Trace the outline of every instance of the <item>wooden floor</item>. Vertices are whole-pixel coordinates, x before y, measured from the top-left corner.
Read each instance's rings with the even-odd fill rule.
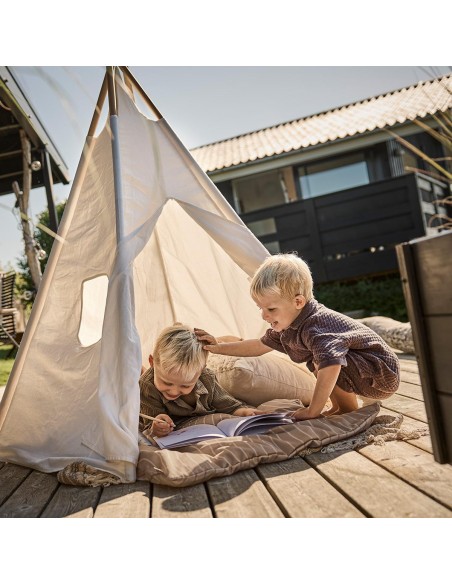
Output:
[[[10,517],[161,518],[188,518],[213,517],[217,518],[336,517],[371,517],[386,518],[423,517],[452,517],[452,466],[437,464],[433,459],[429,436],[406,442],[401,441],[387,442],[384,446],[368,445],[357,450],[330,454],[317,453],[303,458],[295,458],[284,462],[261,465],[256,468],[187,488],[173,488],[155,485],[143,481],[105,488],[73,487],[59,484],[54,474],[46,474],[12,464],[0,462],[0,517]],[[412,427],[426,427],[426,416],[416,361],[412,356],[400,354],[402,381],[398,392],[384,403],[383,413],[399,412],[404,415],[404,425]]]

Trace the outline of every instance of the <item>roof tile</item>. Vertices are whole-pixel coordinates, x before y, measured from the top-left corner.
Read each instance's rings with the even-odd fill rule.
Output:
[[[436,79],[427,81],[389,93],[367,99],[325,112],[256,131],[193,149],[191,153],[205,171],[212,171],[239,165],[283,153],[287,153],[318,144],[322,144],[346,137],[361,134],[418,118],[422,118],[438,111],[444,111],[452,107],[452,74]]]

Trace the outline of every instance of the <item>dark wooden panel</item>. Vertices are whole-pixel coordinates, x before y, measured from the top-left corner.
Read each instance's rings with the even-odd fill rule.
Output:
[[[443,434],[443,438],[445,442],[445,447],[448,453],[452,453],[452,396],[444,394],[438,394],[438,400],[439,400],[442,422],[444,430]],[[449,464],[452,464],[452,456],[450,461],[449,459]],[[452,490],[452,483],[451,488]]]
[[[428,316],[424,319],[429,344],[432,355],[433,374],[436,382],[436,391],[452,395],[452,373],[451,369],[452,349],[452,315],[447,316]],[[452,416],[450,419],[452,424]]]
[[[395,250],[390,249],[372,253],[364,253],[353,255],[337,260],[332,260],[325,262],[325,268],[327,276],[327,280],[331,281],[362,276],[371,273],[376,274],[391,271],[396,271],[398,267]]]
[[[449,433],[452,426],[452,416],[450,411],[443,411],[444,395],[438,391],[438,387],[445,388],[450,387],[450,372],[447,366],[447,356],[452,345],[452,331],[450,325],[451,306],[447,302],[450,285],[448,279],[450,256],[442,240],[435,263],[437,269],[431,274],[419,260],[419,250],[426,245],[431,250],[436,247],[435,240],[443,239],[444,235],[438,235],[419,239],[397,246],[397,254],[409,320],[412,326],[413,338],[419,365],[419,370],[435,460],[441,463],[452,463],[452,450],[450,446]],[[429,311],[441,309],[437,317],[428,316],[426,306],[429,306]],[[446,275],[440,280],[438,271],[440,265]],[[442,300],[438,303],[435,299],[436,293]],[[452,236],[452,231],[445,235]],[[442,284],[445,290],[440,290]]]
[[[424,314],[428,315],[443,314],[452,314],[452,270],[450,266],[452,255],[452,231],[448,231],[431,238],[426,238],[416,243],[414,247],[415,266],[418,277],[418,283]]]

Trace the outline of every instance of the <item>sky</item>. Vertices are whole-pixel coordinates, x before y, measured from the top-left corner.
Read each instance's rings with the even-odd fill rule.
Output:
[[[191,148],[320,112],[400,88],[451,71],[450,67],[442,66],[262,66],[130,66],[131,71],[186,146]],[[13,66],[12,70],[33,106],[39,118],[68,167],[71,179],[75,173],[105,71],[103,66]],[[4,268],[16,265],[23,252],[23,241],[17,218],[13,211],[15,199],[14,194],[0,197],[0,265]],[[46,208],[45,190],[33,189],[30,198],[30,216],[36,223],[36,215]],[[65,200],[69,194],[71,185],[54,185],[55,202]]]

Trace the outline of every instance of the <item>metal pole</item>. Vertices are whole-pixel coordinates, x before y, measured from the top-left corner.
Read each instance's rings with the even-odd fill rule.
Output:
[[[110,118],[110,122],[113,166],[116,213],[116,238],[118,243],[123,239],[123,208],[122,185],[119,139],[119,128],[117,110],[117,105],[115,85],[115,67],[107,67],[107,76]]]

